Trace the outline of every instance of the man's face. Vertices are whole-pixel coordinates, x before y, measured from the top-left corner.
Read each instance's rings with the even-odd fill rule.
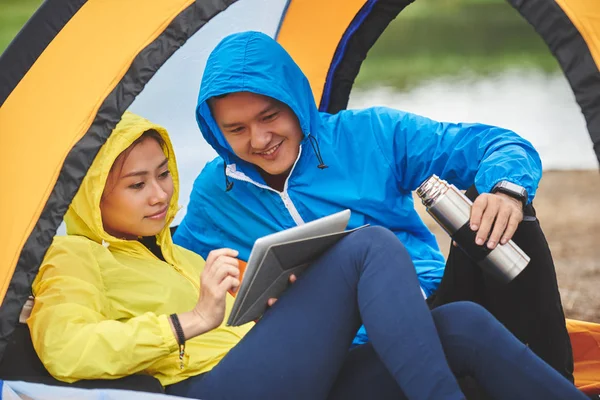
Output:
[[[223,134],[236,155],[243,160],[255,165],[270,175],[289,174],[298,156],[300,143],[303,136],[297,116],[287,105],[269,97],[247,92],[235,92],[220,98],[214,98],[210,99],[212,114]]]

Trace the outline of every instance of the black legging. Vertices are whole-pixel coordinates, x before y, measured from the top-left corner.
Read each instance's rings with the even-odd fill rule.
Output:
[[[458,248],[451,247],[444,275],[438,290],[428,301],[433,308],[456,301],[473,301],[486,308],[518,338],[529,346],[535,353],[573,383],[573,358],[571,344],[567,330],[551,252],[536,216],[533,206],[529,204],[524,211],[525,219],[519,226],[513,238],[514,242],[520,246],[532,259],[526,269],[509,284],[503,284],[484,272]],[[474,188],[470,188],[466,195],[473,199],[478,195]]]

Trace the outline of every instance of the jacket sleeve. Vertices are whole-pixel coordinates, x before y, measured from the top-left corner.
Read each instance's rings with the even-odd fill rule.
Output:
[[[479,193],[489,192],[498,181],[506,180],[526,188],[529,195],[529,202],[533,200],[542,172],[541,161],[537,152],[529,142],[510,130],[488,125],[472,123],[443,123],[413,114],[387,108],[372,108],[371,113],[371,130],[387,162],[394,172],[401,187],[406,190],[414,190],[433,173],[465,190],[474,183]]]
[[[47,370],[56,378],[66,382],[72,382],[82,379],[113,379],[136,373],[146,368],[159,359],[177,350],[177,344],[166,315],[145,314],[123,321],[107,319],[106,312],[110,306],[104,292],[102,278],[90,243],[86,240],[67,242],[68,246],[54,243],[47,254],[33,286],[35,301],[31,316],[27,322],[29,326],[34,347]]]

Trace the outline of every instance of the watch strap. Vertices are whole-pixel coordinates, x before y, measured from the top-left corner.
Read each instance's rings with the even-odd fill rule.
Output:
[[[528,194],[525,188],[521,186],[508,181],[500,181],[492,188],[492,193],[503,193],[516,199],[521,202],[524,209],[527,204],[528,200]]]

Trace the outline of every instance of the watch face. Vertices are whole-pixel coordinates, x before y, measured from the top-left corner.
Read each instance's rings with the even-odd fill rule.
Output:
[[[497,184],[493,191],[494,192],[500,192],[506,194],[515,198],[523,202],[524,206],[527,203],[528,197],[527,191],[523,187],[513,183],[506,181],[502,181]]]
[[[524,196],[526,192],[526,190],[522,187],[513,183],[507,181],[503,181],[502,184],[503,188],[507,190],[507,191],[514,192],[514,194],[520,196]]]

